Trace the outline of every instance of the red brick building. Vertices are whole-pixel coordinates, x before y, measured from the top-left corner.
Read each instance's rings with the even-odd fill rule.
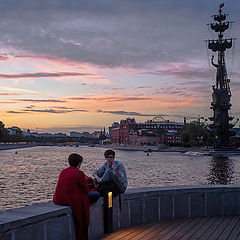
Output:
[[[155,146],[159,144],[180,143],[180,133],[185,123],[172,122],[168,120],[158,121],[150,120],[144,123],[136,123],[135,119],[128,118],[125,120],[121,120],[119,126],[111,128],[111,135],[112,143],[116,145],[127,145],[134,146],[151,145]]]
[[[117,128],[112,128],[111,132],[111,136],[112,144],[116,145],[120,145],[121,144],[120,139],[120,127],[115,127]]]

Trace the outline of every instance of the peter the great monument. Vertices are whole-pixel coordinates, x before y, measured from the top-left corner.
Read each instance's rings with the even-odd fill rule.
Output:
[[[230,122],[235,118],[228,115],[232,105],[231,105],[230,101],[231,97],[230,82],[227,72],[225,60],[225,50],[232,48],[234,38],[223,38],[223,33],[229,28],[230,22],[226,22],[227,14],[223,14],[222,11],[224,4],[220,4],[217,15],[212,16],[215,22],[210,24],[212,30],[218,33],[218,40],[207,40],[208,44],[208,48],[217,54],[217,62],[214,61],[214,56],[212,54],[211,63],[216,69],[216,84],[212,87],[213,91],[212,96],[211,108],[213,111],[213,116],[208,119],[213,123],[208,125],[209,128],[214,137],[214,150],[229,151],[233,150],[234,146],[230,142],[230,137],[235,135],[235,134],[232,128],[236,125]]]

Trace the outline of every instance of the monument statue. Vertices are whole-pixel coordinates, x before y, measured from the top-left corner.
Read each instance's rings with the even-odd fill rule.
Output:
[[[214,63],[214,56],[212,54],[211,63],[216,69],[216,84],[211,88],[213,89],[211,107],[210,107],[213,111],[213,116],[208,119],[212,122],[208,126],[214,137],[214,149],[229,149],[233,148],[229,142],[230,137],[235,135],[232,129],[235,124],[230,122],[235,118],[228,115],[232,105],[230,104],[231,94],[230,85],[230,80],[228,77],[225,61],[225,50],[232,48],[234,38],[223,38],[223,33],[229,28],[230,22],[225,21],[228,15],[222,13],[222,9],[225,4],[221,3],[217,15],[212,16],[215,22],[210,24],[211,29],[218,33],[218,40],[207,40],[208,44],[208,48],[217,54],[217,59]]]

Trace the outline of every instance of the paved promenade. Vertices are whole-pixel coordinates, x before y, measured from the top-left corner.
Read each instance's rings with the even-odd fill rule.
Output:
[[[105,236],[99,239],[110,240],[139,240],[137,239],[147,240],[151,239],[155,240],[192,240],[190,239],[207,240],[209,239],[214,240],[235,240],[240,239],[240,216],[229,216],[227,217],[206,217],[200,218],[186,219],[174,221],[162,221],[158,223],[152,224],[148,224],[140,225],[130,228],[113,233]]]

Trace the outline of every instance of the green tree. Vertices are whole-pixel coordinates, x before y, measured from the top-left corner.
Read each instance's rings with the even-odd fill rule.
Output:
[[[21,142],[23,140],[22,131],[19,129],[17,129],[15,134],[13,135],[12,136],[12,141],[15,142]]]
[[[206,131],[205,124],[200,122],[201,121],[193,121],[189,123],[188,123],[184,126],[180,136],[181,138],[181,142],[186,146],[196,146],[203,145],[207,137],[207,133]]]
[[[0,142],[6,142],[7,141],[8,133],[6,128],[5,127],[4,123],[1,121],[0,122]]]
[[[0,141],[3,141],[4,129],[5,126],[1,120],[0,122]]]

